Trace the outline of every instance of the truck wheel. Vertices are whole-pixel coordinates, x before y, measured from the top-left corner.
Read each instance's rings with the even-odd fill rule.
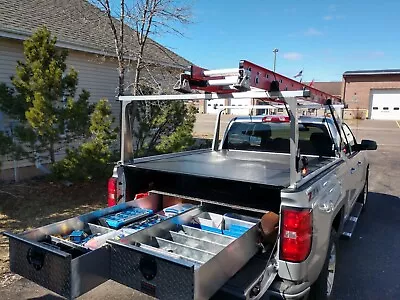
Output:
[[[369,171],[367,171],[365,183],[363,189],[358,197],[357,202],[361,203],[363,204],[362,211],[363,212],[365,211],[367,202],[368,194],[368,183]]]
[[[331,228],[330,240],[327,254],[325,262],[322,270],[317,280],[311,287],[308,297],[309,300],[325,300],[332,299],[332,295],[335,276],[337,256],[337,235],[335,230]]]

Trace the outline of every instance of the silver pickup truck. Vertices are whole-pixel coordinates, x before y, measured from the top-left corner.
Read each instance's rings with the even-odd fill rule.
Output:
[[[235,117],[230,123],[217,149],[197,151],[137,159],[134,164],[124,165],[118,177],[123,177],[123,188],[119,193],[124,196],[127,188],[133,194],[154,189],[170,195],[226,207],[239,209],[242,215],[260,219],[261,235],[263,231],[263,220],[265,215],[267,233],[271,234],[271,224],[277,226],[278,234],[269,237],[270,248],[258,254],[221,288],[214,297],[220,299],[256,299],[265,293],[273,298],[296,299],[308,296],[308,299],[327,299],[332,293],[336,265],[337,239],[340,235],[351,237],[360,212],[365,209],[368,192],[369,163],[365,151],[377,149],[375,141],[362,140],[359,144],[347,124],[342,124],[340,133],[331,117],[299,117],[299,155],[298,164],[303,178],[290,187],[290,122],[289,117],[275,116]],[[280,217],[271,217],[271,212]]]
[[[365,140],[358,142],[347,125],[339,123],[335,118],[302,116],[295,120],[284,116],[257,116],[237,117],[231,120],[221,140],[215,135],[212,148],[136,159],[128,158],[133,146],[129,114],[130,101],[123,105],[122,158],[108,184],[108,208],[25,232],[21,234],[5,233],[10,239],[10,266],[11,270],[67,298],[75,298],[109,279],[161,299],[329,299],[333,290],[339,236],[351,237],[360,212],[365,209],[368,193],[369,165],[365,150],[374,150],[378,147],[374,141]],[[293,157],[293,140],[297,150]],[[216,132],[220,126],[218,118]]]

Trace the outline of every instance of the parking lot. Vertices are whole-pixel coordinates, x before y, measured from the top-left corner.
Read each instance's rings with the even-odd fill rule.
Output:
[[[367,120],[349,122],[357,138],[377,140],[379,150],[369,152],[370,162],[370,193],[366,211],[362,216],[351,240],[341,240],[339,246],[338,261],[335,285],[335,299],[400,299],[399,263],[400,259],[400,236],[399,232],[400,220],[400,157],[400,122]],[[1,299],[58,299],[58,297],[46,290],[26,280],[22,279],[0,291]],[[148,297],[113,282],[108,282],[79,298],[83,299],[148,299]],[[194,128],[197,135],[208,136],[212,133],[214,122],[214,116],[202,116]],[[224,115],[223,126],[227,124],[229,117]]]

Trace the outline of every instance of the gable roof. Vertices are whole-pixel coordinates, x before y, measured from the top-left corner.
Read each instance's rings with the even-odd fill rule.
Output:
[[[115,56],[115,51],[114,38],[111,30],[109,26],[107,16],[99,9],[85,0],[0,0],[0,36],[23,40],[30,36],[38,27],[44,25],[50,30],[52,34],[57,36],[59,46],[75,50],[104,55]],[[178,67],[188,67],[191,63],[182,57],[162,46],[153,40],[149,39],[145,49],[144,59],[151,62]],[[138,47],[135,37],[136,32],[130,28],[125,29],[125,44],[128,49],[136,50]]]

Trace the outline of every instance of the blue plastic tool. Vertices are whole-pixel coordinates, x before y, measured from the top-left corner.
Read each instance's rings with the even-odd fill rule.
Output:
[[[153,211],[149,209],[145,209],[136,207],[130,207],[123,211],[113,214],[108,215],[102,218],[102,221],[106,223],[109,227],[114,229],[118,229],[127,224],[135,221],[142,218],[150,215],[153,214]]]
[[[80,243],[84,240],[87,235],[84,231],[80,230],[74,230],[69,236],[70,241],[74,242],[75,243]]]

